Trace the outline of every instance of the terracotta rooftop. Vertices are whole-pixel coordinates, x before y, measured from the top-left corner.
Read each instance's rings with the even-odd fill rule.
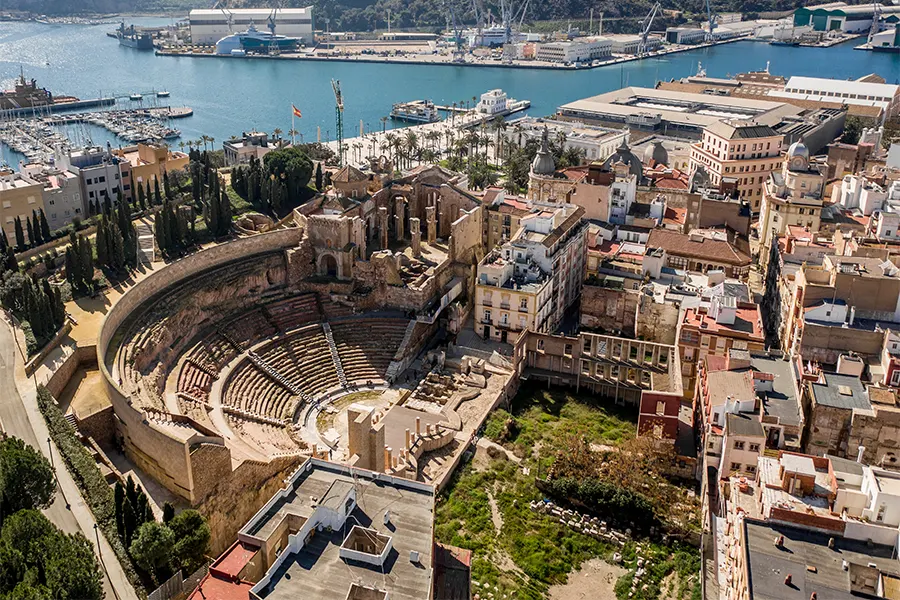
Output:
[[[758,306],[748,307],[736,308],[735,320],[733,324],[719,323],[707,314],[706,309],[691,308],[685,309],[682,321],[682,326],[697,329],[701,334],[705,333],[749,339],[755,341],[763,342],[765,338],[761,324],[760,312]]]
[[[648,248],[662,248],[671,255],[681,256],[722,263],[734,266],[748,266],[751,262],[751,257],[738,249],[728,242],[699,237],[692,238],[689,234],[684,234],[663,229],[654,229],[650,234],[647,244]]]
[[[199,585],[188,598],[188,600],[249,600],[250,596],[250,589],[254,586],[249,582],[239,580],[235,581],[217,577],[207,574],[201,581]]]

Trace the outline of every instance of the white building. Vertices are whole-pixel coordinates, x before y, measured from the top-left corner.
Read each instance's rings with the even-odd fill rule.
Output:
[[[613,42],[609,39],[601,37],[582,38],[571,41],[564,41],[538,43],[535,58],[540,61],[563,63],[587,62],[610,57],[612,53]]]
[[[248,163],[254,157],[260,160],[269,152],[279,147],[278,144],[269,142],[267,133],[262,132],[251,132],[242,134],[241,138],[237,138],[223,142],[224,158],[225,167]]]
[[[86,210],[83,201],[81,183],[79,178],[75,173],[47,165],[39,164],[37,165],[25,165],[22,170],[29,178],[43,184],[43,201],[45,213],[49,227],[53,231],[59,229],[72,222],[74,218],[84,219]]]
[[[900,85],[873,83],[861,81],[851,81],[822,78],[793,76],[787,82],[783,90],[773,90],[769,92],[769,97],[778,98],[793,99],[861,106],[873,106],[881,108],[890,117],[897,115],[900,110]]]
[[[666,29],[666,41],[671,44],[689,45],[703,42],[706,37],[706,31],[700,28],[684,27],[670,27]]]
[[[265,30],[269,18],[274,9],[260,8],[258,9],[199,9],[191,10],[189,16],[192,43],[196,45],[213,45],[222,38],[233,33],[244,32],[252,22],[259,30]],[[291,37],[301,38],[303,43],[309,44],[313,43],[313,5],[303,8],[288,8],[278,9],[275,19],[276,34]]]
[[[612,54],[626,54],[633,55],[639,53],[642,39],[640,35],[616,34],[608,35],[612,42]],[[662,47],[662,40],[655,36],[648,36],[645,51],[649,52],[657,50]]]
[[[586,125],[575,122],[529,117],[525,117],[509,121],[505,132],[506,140],[520,146],[524,145],[529,140],[540,140],[545,126],[551,139],[565,138],[563,148],[575,148],[584,152],[585,161],[602,161],[612,155],[623,142],[628,142],[629,136],[628,130]]]
[[[893,182],[887,189],[869,180],[864,175],[846,175],[839,185],[835,185],[832,190],[832,202],[840,204],[846,210],[859,209],[866,216],[871,216],[874,212],[884,210],[888,212],[900,212],[900,182]]]
[[[507,94],[500,89],[493,89],[483,93],[477,106],[477,111],[482,114],[493,115],[501,114],[507,110],[508,98]]]

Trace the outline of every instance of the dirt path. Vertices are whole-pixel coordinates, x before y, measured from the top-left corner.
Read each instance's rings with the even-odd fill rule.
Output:
[[[553,586],[549,589],[549,596],[551,600],[616,600],[614,589],[616,580],[628,571],[621,567],[610,564],[600,559],[592,559],[582,564],[579,570],[569,575],[567,583]]]
[[[491,511],[491,517],[495,531],[498,535],[501,531],[503,526],[503,519],[498,506],[492,492],[488,492],[488,499]]]

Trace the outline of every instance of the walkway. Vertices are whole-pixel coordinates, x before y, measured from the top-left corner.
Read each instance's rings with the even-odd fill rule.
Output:
[[[63,463],[56,447],[50,441],[46,424],[37,406],[35,383],[24,374],[24,367],[12,327],[4,317],[0,326],[0,425],[6,434],[18,437],[28,444],[40,450],[55,465],[60,489],[52,505],[43,513],[65,533],[81,532],[91,541],[107,572],[103,585],[107,600],[138,600],[138,596],[129,582],[105,537],[101,533],[99,551],[96,545],[95,521],[89,507],[82,497],[70,473]],[[66,509],[66,499],[71,503],[70,509]],[[49,452],[52,445],[52,458]]]

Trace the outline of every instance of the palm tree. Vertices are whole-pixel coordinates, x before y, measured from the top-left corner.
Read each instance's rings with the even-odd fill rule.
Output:
[[[385,116],[384,116],[380,118],[380,120],[382,124],[382,132],[384,135],[386,128],[386,124],[387,122],[389,117]]]
[[[179,141],[178,145],[180,150],[183,152],[185,145],[186,145],[184,141]]]
[[[395,152],[397,137],[394,133],[387,133],[384,137],[384,142],[382,142],[383,148],[389,150],[389,156],[392,162],[396,163],[396,157]]]
[[[411,162],[414,156],[416,155],[419,148],[418,137],[414,131],[409,130],[405,137],[405,145],[406,149],[410,162],[408,166],[411,166]]]
[[[505,131],[508,126],[503,116],[501,115],[493,119],[493,127],[495,131],[495,154],[494,156],[495,162],[498,162],[501,149],[501,132]]]
[[[210,147],[211,150],[214,150],[215,146],[214,147],[215,138],[209,135],[208,140]]]
[[[280,138],[279,137],[283,132],[281,129],[276,127],[273,131],[273,137],[276,139]]]
[[[288,135],[291,136],[293,142],[294,137],[299,134],[299,131],[292,127],[288,132]]]

